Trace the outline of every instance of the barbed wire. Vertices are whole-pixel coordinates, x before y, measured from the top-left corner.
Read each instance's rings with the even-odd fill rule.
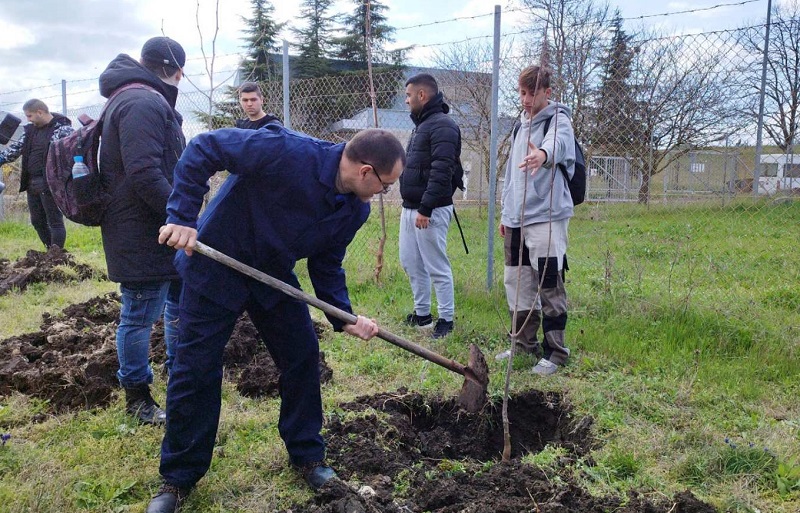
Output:
[[[658,17],[665,17],[674,15],[687,14],[713,10],[724,7],[739,6],[762,1],[764,0],[743,0],[739,2],[722,3],[707,7],[665,12],[629,17],[621,17],[620,20],[625,21],[640,20]],[[396,27],[395,30],[399,31],[425,27],[465,20],[471,20],[479,18],[493,16],[494,12],[469,16],[457,17],[429,22],[410,26]],[[501,12],[505,14],[514,12],[531,11],[529,7],[506,8]],[[572,25],[567,28],[603,23],[603,21],[591,21]]]
[[[760,0],[744,0],[737,2],[720,3],[711,6],[688,9],[621,18],[625,21],[646,19],[709,11],[727,7],[741,6],[762,1]],[[456,17],[414,25],[399,27],[395,29],[400,31],[492,16],[495,12],[489,12],[484,14]],[[472,36],[467,38],[436,43],[414,45],[414,48],[431,48],[464,43],[471,41],[493,37],[491,34]],[[60,86],[62,82],[55,82],[50,84],[4,92],[0,92],[1,96]],[[526,7],[513,7],[505,9],[503,13],[527,11],[543,20],[544,18],[536,14]],[[605,21],[596,20],[576,23],[566,28],[572,28],[602,23]],[[500,35],[504,38],[527,33],[530,29],[524,29],[507,33]],[[97,81],[99,77],[92,77],[67,81],[71,84],[93,81]],[[653,41],[686,36],[685,34],[640,40],[639,42]],[[214,58],[237,56],[243,57],[246,52],[234,52],[215,56]],[[724,29],[722,30],[696,33],[693,35],[708,34],[717,34],[737,29]],[[187,58],[187,61],[208,60],[203,56]],[[235,73],[237,69],[216,71],[214,73]],[[762,28],[764,24],[749,26],[743,29]],[[206,73],[186,75],[192,77],[206,76]],[[0,103],[0,106],[14,105],[19,102]],[[61,96],[59,95],[44,97],[46,99]]]

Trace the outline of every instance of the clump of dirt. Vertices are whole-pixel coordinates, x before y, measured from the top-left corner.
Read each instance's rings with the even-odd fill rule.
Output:
[[[119,387],[116,375],[118,364],[116,349],[116,333],[121,303],[118,294],[112,293],[64,309],[61,315],[53,316],[45,312],[39,331],[0,341],[0,396],[7,395],[13,391],[47,400],[51,411],[57,413],[107,406],[113,399],[113,394]],[[277,396],[279,372],[246,314],[239,319],[224,354],[225,378],[236,383],[242,394],[250,397]],[[159,321],[154,328],[151,338],[151,362],[162,367],[166,358],[163,338],[163,326]],[[332,372],[321,355],[320,370],[324,380],[331,380]]]
[[[12,263],[6,259],[0,259],[0,295],[4,295],[12,289],[25,290],[31,283],[50,283],[55,282],[62,283],[85,280],[98,276],[105,277],[102,273],[85,264],[75,263],[73,256],[66,251],[53,245],[47,252],[29,250],[24,258]]]
[[[596,444],[589,431],[593,422],[590,417],[575,419],[559,394],[534,391],[524,392],[511,399],[508,407],[512,453],[511,461],[502,462],[503,436],[501,404],[493,403],[476,415],[460,410],[454,399],[432,400],[402,390],[397,393],[365,397],[343,405],[327,424],[328,458],[343,480],[332,480],[307,504],[292,508],[287,513],[389,512],[476,513],[518,512],[561,513],[599,511],[665,513],[714,513],[715,509],[695,498],[691,492],[680,493],[670,500],[659,498],[653,500],[636,491],[623,498],[613,496],[597,497],[580,487],[568,468],[586,455]],[[522,456],[540,451],[550,445],[564,447],[566,455],[557,462],[562,471],[555,477],[534,466],[522,463]],[[584,458],[584,464],[591,464],[591,458]]]

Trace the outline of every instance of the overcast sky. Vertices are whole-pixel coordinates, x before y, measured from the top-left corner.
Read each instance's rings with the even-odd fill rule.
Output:
[[[214,34],[215,0],[199,0],[199,24],[196,16],[198,0],[0,0],[0,110],[20,114],[22,102],[34,97],[42,99],[56,111],[61,110],[61,80],[67,80],[70,108],[98,103],[102,100],[97,93],[97,78],[111,59],[121,52],[137,58],[143,43],[150,37],[164,34],[180,42],[186,50],[188,59],[185,70],[194,83],[182,82],[181,89],[189,92],[195,87],[207,88],[199,33],[202,33],[206,55],[211,55],[211,40]],[[395,46],[427,45],[492,35],[493,21],[491,15],[494,3],[484,0],[385,0],[390,25],[398,28]],[[760,0],[742,5],[730,5],[706,11],[625,21],[629,26],[654,25],[675,32],[696,32],[736,28],[765,19],[767,0]],[[219,27],[216,43],[218,81],[231,75],[242,49],[242,17],[251,14],[250,0],[220,0]],[[609,0],[610,6],[619,8],[624,18],[711,7],[721,4],[736,4],[746,0],[705,0],[650,2],[639,0]],[[517,0],[500,0],[503,11],[502,31],[506,33],[521,30],[522,14],[515,10]],[[279,22],[297,18],[299,0],[275,0],[275,17]],[[418,28],[403,28],[434,21],[476,16],[476,18]],[[411,57],[412,62],[422,64],[432,48],[420,48]],[[351,10],[352,0],[337,0],[335,11]],[[283,36],[291,40],[292,36],[287,30]]]

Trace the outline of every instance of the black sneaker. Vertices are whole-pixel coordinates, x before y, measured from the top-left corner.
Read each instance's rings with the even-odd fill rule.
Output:
[[[175,513],[179,511],[182,503],[189,494],[189,490],[165,483],[162,484],[157,493],[152,499],[149,504],[146,513]]]
[[[433,331],[432,338],[436,339],[443,338],[450,334],[454,328],[454,321],[447,321],[441,318],[440,317],[437,321]]]
[[[433,324],[433,319],[431,314],[424,316],[419,316],[415,313],[410,313],[412,314],[408,314],[405,320],[405,324],[417,328],[430,328]]]

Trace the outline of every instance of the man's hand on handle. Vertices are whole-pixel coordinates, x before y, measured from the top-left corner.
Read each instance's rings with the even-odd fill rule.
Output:
[[[368,340],[377,335],[379,329],[376,321],[359,315],[355,324],[347,324],[342,329],[344,332],[364,340]]]
[[[172,224],[166,224],[159,229],[159,243],[167,245],[177,250],[183,249],[189,257],[191,256],[197,240],[197,229],[185,226]]]

